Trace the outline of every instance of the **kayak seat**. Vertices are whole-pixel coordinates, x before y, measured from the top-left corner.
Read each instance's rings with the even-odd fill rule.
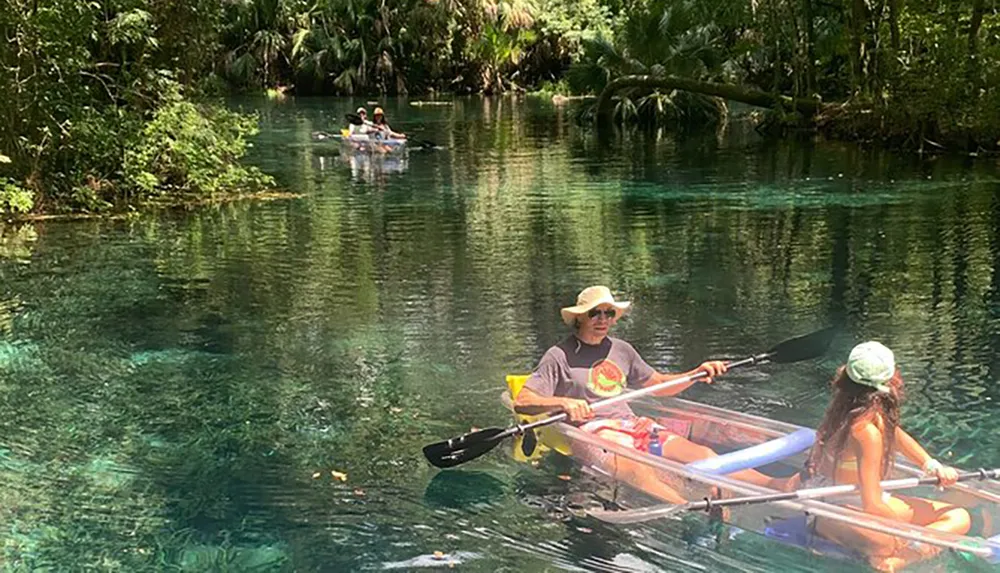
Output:
[[[765,527],[764,532],[765,537],[790,545],[817,552],[840,559],[853,560],[858,559],[858,555],[854,552],[820,536],[812,532],[807,515],[799,515],[792,517],[773,521]]]
[[[544,452],[553,449],[564,455],[571,455],[570,445],[564,437],[550,426],[543,426],[535,430],[538,441],[538,446],[532,456],[526,457],[521,450],[522,436],[515,436],[513,450],[515,459],[522,462],[540,458]],[[512,403],[528,379],[529,375],[507,375],[505,380],[507,384],[510,398]],[[546,418],[550,414],[542,414],[532,416],[514,413],[518,423],[530,422]]]

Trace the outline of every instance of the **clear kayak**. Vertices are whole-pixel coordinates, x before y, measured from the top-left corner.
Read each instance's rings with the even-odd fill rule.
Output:
[[[350,134],[348,130],[342,130],[340,139],[342,152],[349,153],[380,154],[400,154],[406,151],[407,147],[407,139],[385,138],[370,134]]]
[[[565,423],[552,424],[536,430],[540,445],[535,455],[546,450],[553,450],[573,458],[587,471],[600,477],[633,485],[615,471],[622,459],[638,462],[652,469],[660,480],[689,500],[770,494],[773,490],[732,478],[726,475],[750,467],[775,476],[790,475],[802,468],[815,436],[813,430],[769,419],[675,398],[667,398],[655,405],[643,404],[637,413],[655,419],[694,442],[713,448],[721,456],[688,464],[673,461],[609,441]],[[969,535],[957,535],[867,514],[847,506],[858,503],[856,494],[820,500],[798,500],[732,507],[725,516],[726,522],[741,529],[758,533],[779,542],[836,558],[865,560],[865,556],[854,548],[841,546],[814,533],[810,522],[817,518],[844,522],[860,528],[893,535],[912,543],[958,550],[991,563],[1000,563],[1000,482],[988,479],[958,483],[941,492],[931,485],[907,489],[905,495],[944,501],[966,508],[973,517],[973,528]],[[630,487],[614,501],[634,517],[627,522],[658,518],[657,501],[638,488]],[[900,458],[895,467],[893,479],[921,475],[920,470]],[[504,393],[503,402],[512,409],[511,391],[516,395],[526,376],[508,376],[510,391]],[[524,460],[519,441],[514,445],[515,457]]]

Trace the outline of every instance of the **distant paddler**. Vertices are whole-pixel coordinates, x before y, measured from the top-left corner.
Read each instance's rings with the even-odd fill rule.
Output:
[[[358,151],[365,150],[367,145],[380,151],[387,153],[392,151],[392,147],[381,142],[383,140],[388,138],[385,129],[378,126],[367,118],[367,111],[363,106],[356,109],[356,116],[352,117],[351,114],[346,114],[349,120],[348,135],[348,140],[354,150]],[[381,112],[381,108],[376,108],[376,111]]]
[[[384,112],[381,107],[376,107],[373,112],[373,127],[381,132],[384,137],[396,139],[406,139],[406,135],[392,130],[386,121]]]
[[[367,111],[363,106],[356,109],[356,113],[361,119],[361,123],[355,123],[352,121],[349,125],[348,129],[351,136],[358,135],[368,135],[376,131],[374,123],[367,119]]]
[[[608,335],[610,328],[631,309],[631,302],[616,300],[606,286],[591,286],[580,292],[575,305],[561,309],[562,319],[574,330],[570,335],[547,351],[517,396],[514,405],[518,413],[531,415],[547,412],[566,412],[570,421],[582,430],[622,445],[644,451],[659,451],[661,456],[684,463],[718,456],[711,448],[690,442],[679,427],[668,427],[667,422],[636,416],[624,401],[600,410],[601,418],[596,418],[590,403],[621,394],[628,388],[646,387],[693,374],[693,380],[663,390],[657,395],[672,396],[698,382],[712,383],[712,378],[727,371],[726,362],[708,360],[695,369],[683,374],[666,374],[658,372],[644,361],[635,349],[625,341]],[[686,499],[658,478],[654,468],[619,456],[615,464],[598,463],[603,467],[617,467],[615,477],[670,503],[686,503]],[[775,489],[784,489],[789,480],[771,477],[753,470],[743,470],[732,474],[733,478]],[[606,456],[615,454],[594,451],[593,455]]]
[[[890,472],[897,452],[902,454],[929,475],[937,477],[942,487],[954,484],[958,476],[957,471],[933,459],[918,442],[900,427],[899,419],[903,393],[903,381],[891,350],[877,341],[868,341],[853,348],[845,365],[839,368],[833,380],[833,397],[817,432],[816,444],[808,457],[806,473],[811,475],[807,487],[819,487],[835,484],[860,484],[860,496],[854,506],[867,513],[965,536],[971,528],[971,516],[967,510],[948,503],[885,492],[880,483]],[[893,536],[818,517],[813,524],[815,532],[844,546],[857,548],[867,555],[872,566],[882,571],[894,571],[912,562],[927,558],[940,551],[938,547],[911,542]]]

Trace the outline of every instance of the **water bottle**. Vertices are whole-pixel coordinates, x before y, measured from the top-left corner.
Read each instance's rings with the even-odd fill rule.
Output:
[[[658,429],[654,428],[653,429],[650,437],[650,441],[648,450],[650,454],[658,456],[662,456],[662,444],[659,437],[658,433]]]

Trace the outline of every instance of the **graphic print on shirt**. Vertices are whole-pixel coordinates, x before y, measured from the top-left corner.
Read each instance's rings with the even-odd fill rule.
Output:
[[[602,359],[597,362],[590,368],[587,381],[587,389],[594,394],[603,397],[611,397],[619,394],[624,390],[626,383],[626,378],[624,373],[620,367],[610,360]]]

